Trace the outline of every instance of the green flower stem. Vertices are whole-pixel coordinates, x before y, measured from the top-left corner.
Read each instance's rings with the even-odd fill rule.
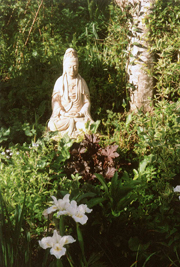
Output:
[[[78,223],[76,223],[76,228],[78,240],[81,250],[82,254],[82,258],[84,263],[84,267],[88,266],[87,263],[85,256],[84,249],[84,243],[82,233],[81,231]]]
[[[54,267],[63,267],[63,265],[61,259],[57,259],[56,262],[56,266]]]
[[[59,225],[59,227],[60,235],[63,236],[65,231],[64,220],[63,216],[60,216]]]
[[[66,256],[69,263],[71,267],[74,267],[74,264],[72,258],[68,252],[66,252]]]

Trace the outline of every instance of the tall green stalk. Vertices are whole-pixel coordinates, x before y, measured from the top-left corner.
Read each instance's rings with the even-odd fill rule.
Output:
[[[30,252],[30,234],[26,233],[22,236],[23,223],[24,219],[25,207],[25,197],[24,199],[23,208],[18,205],[16,207],[14,215],[14,224],[10,216],[8,211],[8,207],[5,202],[2,196],[1,191],[0,193],[0,215],[1,219],[0,224],[0,266],[6,267],[10,267],[12,266],[14,267],[19,266],[19,262],[21,261],[21,264],[24,264],[24,266],[30,266],[30,256],[29,258]],[[24,244],[20,247],[21,242]]]
[[[76,227],[77,235],[81,251],[82,255],[82,259],[83,263],[82,261],[81,263],[83,267],[87,267],[88,266],[85,255],[84,246],[83,236],[78,223],[76,223]]]

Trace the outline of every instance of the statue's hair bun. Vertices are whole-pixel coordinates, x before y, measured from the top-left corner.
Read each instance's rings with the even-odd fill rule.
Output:
[[[77,51],[76,50],[72,48],[68,48],[65,53],[64,56],[64,60],[65,62],[66,58],[78,58]]]

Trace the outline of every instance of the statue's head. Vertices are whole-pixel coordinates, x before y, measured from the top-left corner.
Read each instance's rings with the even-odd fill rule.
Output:
[[[77,51],[72,48],[68,48],[65,53],[63,61],[63,73],[68,73],[66,74],[72,78],[75,78],[78,74],[78,69],[79,65]]]

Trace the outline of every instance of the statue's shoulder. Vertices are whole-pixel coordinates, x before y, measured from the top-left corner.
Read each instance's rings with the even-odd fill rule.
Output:
[[[56,81],[54,87],[57,85],[62,83],[63,79],[63,75],[59,77]]]
[[[59,92],[61,87],[62,87],[63,80],[63,76],[60,76],[56,81],[54,86],[53,93],[55,93]]]
[[[88,94],[89,94],[89,91],[86,81],[84,80],[85,79],[80,76],[81,81],[82,85],[83,93]]]
[[[86,84],[85,79],[84,81],[84,77],[83,79],[82,77],[79,73],[78,75],[78,79],[82,81],[81,82]]]

